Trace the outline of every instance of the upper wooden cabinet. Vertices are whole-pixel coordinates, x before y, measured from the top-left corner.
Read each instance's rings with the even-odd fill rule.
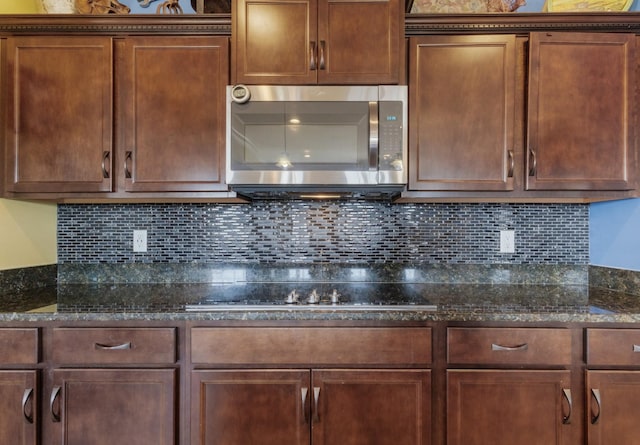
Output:
[[[531,32],[528,37],[509,35],[424,36],[410,39],[410,58],[409,184],[403,200],[417,199],[566,200],[584,201],[630,197],[637,194],[639,172],[634,120],[637,113],[636,81],[637,77],[636,34],[626,33]]]
[[[576,33],[532,33],[530,40],[529,89],[528,105],[527,190],[626,190],[635,188],[636,167],[635,133],[636,59],[636,36],[632,34]]]
[[[20,193],[27,192],[53,193],[58,192],[110,192],[113,184],[112,113],[112,51],[111,38],[94,36],[76,37],[21,37],[9,38],[7,42],[7,117],[5,121],[5,186],[7,191]]]
[[[119,156],[123,161],[122,178],[126,192],[187,191],[211,191],[228,190],[224,180],[225,111],[225,94],[228,77],[228,39],[218,37],[136,37],[117,41],[116,48],[117,59],[118,113],[121,131],[118,135]]]
[[[117,39],[109,36],[33,36],[8,38],[6,43],[7,103],[5,126],[5,189],[9,197],[66,199],[207,197],[206,193],[228,191],[224,178],[225,116],[225,90],[229,76],[229,39],[217,36],[134,36]]]
[[[261,84],[401,84],[402,64],[404,60],[404,3],[397,0],[238,0],[233,2],[232,17],[233,78],[234,83]]]
[[[410,157],[409,186],[410,190],[513,190],[517,150],[514,139],[516,96],[516,40],[514,35],[482,36],[432,36],[411,38],[410,79],[410,140],[409,153]]]

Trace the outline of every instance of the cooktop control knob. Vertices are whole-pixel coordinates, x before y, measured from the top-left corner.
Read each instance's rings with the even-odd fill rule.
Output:
[[[295,289],[289,293],[286,298],[285,301],[286,304],[297,304],[299,301],[299,297]]]
[[[309,296],[307,302],[310,304],[319,304],[320,301],[320,297],[316,291],[316,289],[313,289],[313,290]]]

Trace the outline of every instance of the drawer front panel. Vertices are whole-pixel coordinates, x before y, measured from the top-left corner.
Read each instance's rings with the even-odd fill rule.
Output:
[[[53,360],[60,364],[86,365],[95,364],[171,364],[176,362],[176,328],[57,328],[53,330],[52,353]]]
[[[432,362],[431,328],[275,328],[192,328],[191,333],[192,363],[225,366],[248,365],[286,365],[299,366],[303,365],[324,366],[338,365],[345,366],[426,366]]]
[[[448,364],[482,364],[505,365],[571,365],[572,338],[571,331],[564,329],[548,328],[447,328],[447,346]]]
[[[25,365],[36,364],[39,360],[38,328],[4,328],[0,330],[0,365]]]
[[[590,365],[635,366],[640,366],[640,329],[587,329],[587,362]]]

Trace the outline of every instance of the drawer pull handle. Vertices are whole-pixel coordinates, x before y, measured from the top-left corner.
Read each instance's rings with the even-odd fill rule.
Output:
[[[592,414],[591,420],[591,424],[594,425],[598,422],[601,415],[601,397],[599,389],[591,389],[592,399],[596,401],[597,412],[594,414]],[[593,409],[592,408],[592,413],[593,413]]]
[[[60,407],[58,407],[58,412],[56,412],[55,407],[55,403],[59,396],[61,389],[60,385],[53,388],[51,393],[49,406],[51,415],[53,422],[57,423],[61,421],[60,412]]]
[[[526,343],[514,346],[505,346],[493,343],[491,346],[492,351],[524,351],[528,349],[528,344]]]
[[[24,392],[22,399],[22,412],[24,417],[28,423],[33,424],[33,406],[31,403],[31,408],[30,412],[27,412],[27,407],[29,403],[32,399],[33,392],[33,388],[27,388]]]
[[[319,403],[320,387],[315,387],[313,388],[314,398],[314,407],[313,420],[315,423],[319,422],[319,414],[318,407]]]
[[[638,345],[634,344],[633,347],[633,352],[640,352],[640,345]]]
[[[572,407],[572,399],[571,390],[569,389],[562,389],[563,395],[567,402],[568,406],[568,414],[562,418],[562,423],[566,425],[571,423]]]
[[[127,350],[132,348],[132,345],[131,342],[115,345],[110,345],[99,343],[95,343],[95,349],[102,350]]]
[[[308,419],[306,407],[306,401],[308,393],[308,388],[304,386],[301,390],[302,411],[304,421],[308,424]]]

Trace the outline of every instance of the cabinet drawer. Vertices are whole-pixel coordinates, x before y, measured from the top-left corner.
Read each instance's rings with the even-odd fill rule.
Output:
[[[633,366],[640,366],[640,329],[587,329],[587,363],[590,365],[610,365]]]
[[[52,349],[52,358],[56,363],[65,364],[173,364],[176,360],[176,328],[57,328],[53,330]]]
[[[191,333],[192,363],[224,366],[247,365],[276,365],[349,366],[425,366],[432,362],[431,328],[275,328],[192,328]]]
[[[39,363],[39,353],[38,328],[4,328],[0,330],[0,365],[26,365]]]
[[[447,343],[448,363],[453,364],[537,365],[567,365],[571,364],[572,340],[571,331],[565,329],[547,328],[449,328],[447,332]]]

